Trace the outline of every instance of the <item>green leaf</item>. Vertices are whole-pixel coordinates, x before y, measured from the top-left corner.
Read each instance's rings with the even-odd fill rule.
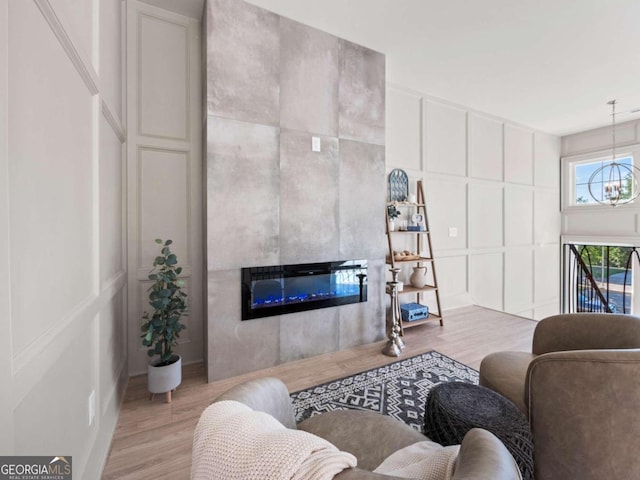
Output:
[[[171,245],[173,242],[172,240],[168,239],[167,241],[166,239],[165,246]]]
[[[162,244],[162,240],[160,239],[155,239],[155,243]]]
[[[164,265],[165,263],[165,258],[161,256],[157,256],[154,261],[154,265]]]
[[[152,274],[148,275],[148,279],[151,280],[157,280],[158,276],[158,275],[154,273],[155,274]]]
[[[170,266],[178,264],[177,263],[177,258],[175,254],[171,254],[167,257],[166,262],[166,264]]]
[[[149,357],[153,357],[155,354],[155,353],[154,349],[149,349],[148,348],[147,353]]]

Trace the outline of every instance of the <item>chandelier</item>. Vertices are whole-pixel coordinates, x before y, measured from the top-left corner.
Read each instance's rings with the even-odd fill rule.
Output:
[[[637,167],[618,162],[616,158],[616,106],[617,100],[614,99],[606,103],[612,107],[612,154],[611,161],[602,160],[601,166],[593,172],[588,182],[588,187],[590,195],[597,203],[614,206],[630,203],[640,195],[637,178],[640,174],[640,170]]]

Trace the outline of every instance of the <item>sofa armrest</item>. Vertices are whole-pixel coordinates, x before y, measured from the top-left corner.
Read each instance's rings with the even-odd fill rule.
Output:
[[[532,353],[536,355],[559,351],[598,349],[617,349],[640,348],[640,318],[628,315],[592,313],[574,313],[551,316],[540,321],[536,327],[533,336]]]
[[[274,417],[287,428],[296,429],[296,425],[290,396],[286,386],[282,381],[276,378],[266,377],[245,382],[232,388],[214,400],[216,401],[231,400],[240,402],[250,407],[251,409],[269,414]]]
[[[532,361],[527,375],[529,415],[535,447],[534,457],[536,478],[547,480],[574,478],[589,480],[608,478],[636,478],[640,469],[640,457],[637,453],[637,438],[640,427],[640,349],[623,350],[590,350],[555,352],[542,355]]]
[[[513,457],[499,439],[486,430],[476,428],[469,431],[464,437],[461,445],[452,480],[522,480],[521,474]]]

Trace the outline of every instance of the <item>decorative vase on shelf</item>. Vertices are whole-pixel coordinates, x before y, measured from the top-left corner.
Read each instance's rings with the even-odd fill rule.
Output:
[[[390,220],[389,223],[389,231],[395,231],[395,224],[394,220]]]
[[[427,266],[417,266],[413,268],[413,272],[410,277],[410,282],[413,287],[418,288],[424,288],[427,283]]]

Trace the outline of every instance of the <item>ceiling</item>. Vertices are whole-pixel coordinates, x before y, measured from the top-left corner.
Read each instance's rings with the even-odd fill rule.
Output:
[[[640,0],[630,0],[378,0],[249,0],[253,4],[387,54],[387,81],[553,134],[563,135],[610,124],[610,107],[605,102],[614,98],[618,100],[619,122],[640,118],[640,113],[628,113],[640,106]],[[201,11],[203,0],[147,0],[194,6],[194,11]]]

